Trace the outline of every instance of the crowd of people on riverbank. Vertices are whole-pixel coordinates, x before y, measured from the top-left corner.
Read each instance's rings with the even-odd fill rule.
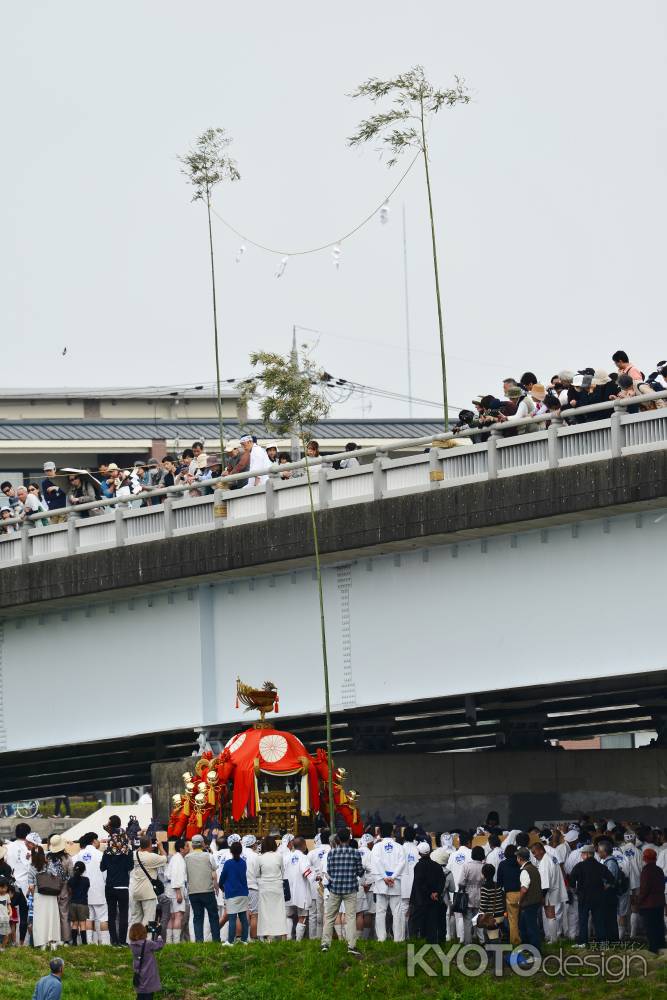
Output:
[[[593,939],[601,945],[640,937],[654,953],[665,947],[667,831],[635,823],[583,820],[542,829],[502,830],[494,813],[478,829],[431,834],[408,822],[371,824],[357,841],[347,828],[320,831],[313,841],[290,834],[263,837],[231,832],[170,843],[123,828],[114,816],[102,834],[86,834],[73,854],[62,835],[53,835],[47,844],[25,824],[17,824],[14,839],[0,848],[0,946],[31,944],[39,948],[84,944],[128,945],[143,927],[150,937],[170,944],[189,939],[222,941],[225,946],[259,940],[316,938],[326,951],[337,934],[356,955],[358,939],[423,938],[432,943],[504,940],[535,947],[564,938],[583,946]]]

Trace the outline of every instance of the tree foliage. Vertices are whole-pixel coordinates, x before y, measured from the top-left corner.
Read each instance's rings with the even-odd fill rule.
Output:
[[[386,98],[392,98],[393,104],[389,110],[375,114],[360,123],[355,133],[348,138],[348,146],[358,146],[370,141],[379,140],[381,149],[387,147],[391,153],[388,166],[394,165],[402,152],[408,148],[419,149],[426,155],[425,132],[430,117],[446,107],[469,103],[471,98],[462,78],[455,77],[455,85],[448,89],[438,91],[427,79],[422,66],[417,65],[407,72],[385,81],[372,77],[365,81],[350,95],[354,98],[367,96],[374,104]]]
[[[225,154],[232,141],[223,128],[211,128],[202,133],[194,143],[194,148],[184,155],[177,158],[182,165],[182,171],[194,188],[193,201],[201,200],[209,201],[212,189],[223,180],[237,181],[241,177],[235,160]]]
[[[241,396],[245,400],[255,399],[259,404],[261,415],[265,425],[277,434],[286,435],[295,427],[303,438],[314,424],[327,415],[331,405],[322,392],[326,374],[309,356],[304,344],[301,357],[297,366],[291,356],[267,351],[258,351],[251,353],[250,360],[257,373],[243,383]]]

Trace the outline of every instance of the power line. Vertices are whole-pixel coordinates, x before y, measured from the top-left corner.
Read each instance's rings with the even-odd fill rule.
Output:
[[[421,154],[421,149],[415,156],[396,184],[378,205],[359,223],[343,235],[333,240],[318,246],[306,249],[296,250],[290,250],[273,248],[252,239],[244,234],[224,218],[211,206],[211,211],[228,229],[245,242],[256,248],[272,254],[288,257],[301,256],[319,252],[339,245],[362,229],[382,208],[398,189],[410,172]]]

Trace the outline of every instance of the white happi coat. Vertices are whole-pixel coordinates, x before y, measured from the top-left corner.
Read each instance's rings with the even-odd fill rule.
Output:
[[[312,899],[311,882],[313,874],[307,855],[303,854],[300,850],[294,850],[283,855],[284,871],[290,887],[290,899],[286,905],[295,906],[301,909],[309,909]]]
[[[401,895],[401,888],[400,879],[405,867],[405,859],[403,847],[391,838],[387,837],[375,844],[371,853],[371,867],[374,878],[374,893],[381,895]],[[383,879],[392,878],[396,880],[393,886],[389,886]]]

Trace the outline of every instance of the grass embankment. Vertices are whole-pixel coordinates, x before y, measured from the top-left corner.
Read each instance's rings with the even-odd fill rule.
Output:
[[[597,977],[569,978],[539,974],[525,980],[506,969],[500,980],[489,973],[470,979],[454,967],[450,978],[430,977],[418,970],[414,979],[406,976],[406,945],[393,943],[359,942],[364,954],[360,960],[347,957],[345,946],[335,941],[329,954],[320,954],[317,942],[291,942],[225,948],[212,944],[184,944],[167,946],[158,957],[164,991],[158,995],[163,1000],[321,1000],[325,997],[348,1000],[370,997],[385,1000],[529,1000],[540,997],[558,1000],[612,998],[616,1000],[663,1000],[667,994],[667,960],[648,957],[648,973],[612,983]],[[101,947],[86,947],[59,951],[66,961],[63,1000],[131,1000],[133,996],[130,951]],[[29,949],[11,949],[0,955],[0,997],[4,1000],[24,1000],[31,997],[35,981],[45,973],[50,955]],[[429,964],[437,968],[438,963],[429,958]]]

